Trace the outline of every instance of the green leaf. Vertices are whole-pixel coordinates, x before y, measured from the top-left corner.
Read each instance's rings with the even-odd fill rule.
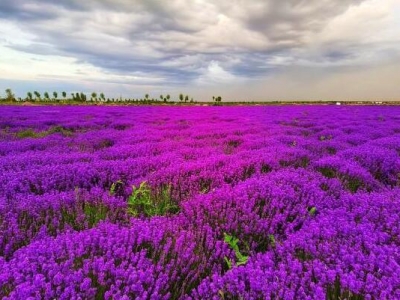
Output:
[[[236,264],[237,266],[244,265],[248,262],[249,257],[247,256],[243,256],[241,260],[239,260]]]
[[[248,256],[243,255],[240,251],[238,245],[239,239],[231,235],[229,235],[226,233],[224,233],[224,242],[228,244],[232,250],[234,250],[237,261],[236,266],[237,264],[237,266],[246,264],[248,260]],[[232,266],[232,264],[229,260],[228,266]],[[227,261],[227,259],[225,256],[225,261]]]
[[[274,235],[269,234],[271,235],[269,235],[269,240],[273,248],[274,247],[276,246],[276,241]]]
[[[312,217],[313,216],[315,215],[317,210],[315,206],[309,209],[309,213]]]
[[[232,267],[232,263],[229,258],[228,259],[225,255],[224,259],[227,264],[228,268],[231,269]]]

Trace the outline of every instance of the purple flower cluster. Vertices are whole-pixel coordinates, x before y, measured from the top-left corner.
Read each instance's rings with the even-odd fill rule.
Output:
[[[400,109],[396,107],[340,106],[200,107],[31,107],[2,106],[0,117],[0,297],[6,299],[322,299],[400,299]],[[145,180],[157,202],[168,190],[168,199],[180,207],[178,212],[152,217],[130,215],[128,207],[133,188]],[[227,235],[237,238],[240,254],[249,258],[244,263],[236,265],[237,253],[223,239]]]

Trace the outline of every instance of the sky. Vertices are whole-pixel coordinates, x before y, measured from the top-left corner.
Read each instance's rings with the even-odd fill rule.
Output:
[[[176,100],[181,92],[199,101],[211,101],[213,96],[221,95],[224,101],[317,100],[400,100],[400,0],[394,0],[151,0],[0,0],[0,94],[9,87],[21,98],[29,91],[105,93],[106,97],[121,97],[138,98],[147,93],[158,98],[160,94],[169,94]]]

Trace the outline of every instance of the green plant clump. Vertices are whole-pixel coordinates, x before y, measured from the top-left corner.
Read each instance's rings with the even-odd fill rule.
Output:
[[[148,182],[144,181],[137,187],[133,186],[132,194],[129,196],[128,203],[128,214],[135,217],[142,216],[149,217],[158,216],[162,216],[178,212],[179,208],[176,203],[172,200],[171,195],[171,185],[164,186],[157,191],[153,191],[147,183]]]
[[[233,236],[226,233],[224,233],[224,242],[228,244],[233,251],[234,249],[235,255],[237,260],[235,265],[238,266],[246,264],[249,258],[248,256],[244,255],[241,253],[238,245],[239,239]],[[232,262],[229,258],[225,257],[224,256],[225,261],[227,264],[229,269],[233,268],[232,267]]]

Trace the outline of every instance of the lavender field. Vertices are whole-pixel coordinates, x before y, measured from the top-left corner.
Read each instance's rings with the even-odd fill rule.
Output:
[[[399,107],[347,106],[170,107],[75,107],[39,106],[35,107],[1,106],[0,122],[0,298],[8,299],[400,299],[400,111]]]

